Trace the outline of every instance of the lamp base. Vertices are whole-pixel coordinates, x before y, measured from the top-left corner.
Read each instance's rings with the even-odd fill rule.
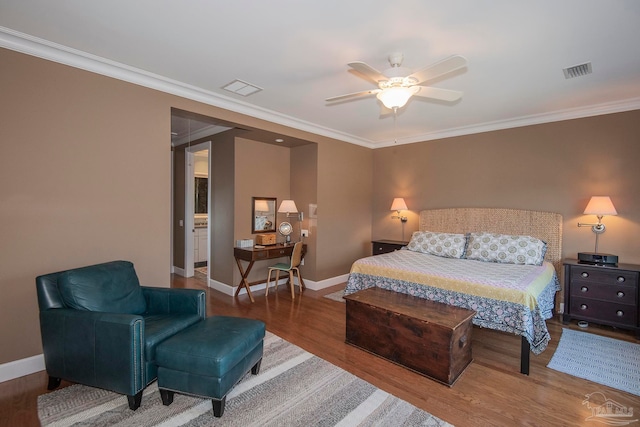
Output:
[[[578,259],[579,263],[586,264],[594,265],[613,266],[617,266],[618,262],[618,256],[610,254],[603,253],[587,252],[578,253]]]

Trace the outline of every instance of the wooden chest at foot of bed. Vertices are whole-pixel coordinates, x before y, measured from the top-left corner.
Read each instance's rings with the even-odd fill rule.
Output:
[[[454,383],[472,360],[471,343],[472,321],[475,311],[447,305],[412,296],[374,287],[346,296],[346,342],[450,386]]]

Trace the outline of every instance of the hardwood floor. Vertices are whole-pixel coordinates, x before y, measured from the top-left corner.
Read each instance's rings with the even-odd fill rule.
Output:
[[[345,304],[327,299],[323,295],[341,289],[343,285],[320,291],[306,290],[293,301],[287,288],[283,286],[265,298],[264,292],[254,292],[255,303],[251,303],[246,295],[236,299],[209,289],[201,281],[174,276],[173,287],[206,288],[208,296],[208,315],[233,315],[263,320],[271,332],[397,396],[457,426],[569,426],[594,425],[593,421],[586,421],[592,412],[582,403],[586,394],[599,391],[609,398],[628,408],[633,407],[637,412],[640,405],[639,397],[545,368],[556,349],[563,325],[557,318],[547,321],[553,339],[548,349],[539,356],[531,355],[531,373],[528,377],[519,373],[520,338],[512,335],[473,327],[473,361],[452,388],[448,387],[344,343],[345,333]],[[37,426],[36,397],[46,392],[47,376],[43,371],[0,384],[0,426]],[[591,325],[588,331],[633,342],[638,342],[631,333]],[[575,323],[566,327],[578,329]]]

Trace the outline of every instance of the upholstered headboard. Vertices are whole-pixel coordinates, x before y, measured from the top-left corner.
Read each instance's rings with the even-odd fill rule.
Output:
[[[517,235],[529,235],[545,241],[547,245],[545,260],[553,264],[559,277],[561,277],[562,259],[562,216],[558,213],[511,209],[481,208],[450,208],[444,209],[424,210],[420,212],[420,222],[419,227],[421,231],[431,231],[453,233],[486,232]]]

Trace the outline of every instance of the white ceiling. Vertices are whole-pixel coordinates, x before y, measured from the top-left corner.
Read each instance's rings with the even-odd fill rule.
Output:
[[[181,1],[169,0],[118,0],[104,1],[68,0],[0,0],[0,46],[10,48],[130,81],[264,119],[373,148],[390,145],[587,116],[640,108],[640,0],[538,0],[534,1],[490,0],[429,1],[425,0],[327,0],[311,2],[288,0]],[[328,106],[324,98],[375,88],[373,84],[348,70],[347,62],[363,61],[380,70],[388,68],[387,55],[398,51],[404,53],[404,66],[416,70],[455,53],[468,59],[468,67],[446,79],[434,82],[433,86],[464,91],[463,100],[450,104],[414,98],[399,112],[395,125],[393,115],[381,115],[379,101],[373,96]],[[220,88],[238,78],[264,89],[245,98]],[[565,80],[563,68],[591,61],[593,74]]]

